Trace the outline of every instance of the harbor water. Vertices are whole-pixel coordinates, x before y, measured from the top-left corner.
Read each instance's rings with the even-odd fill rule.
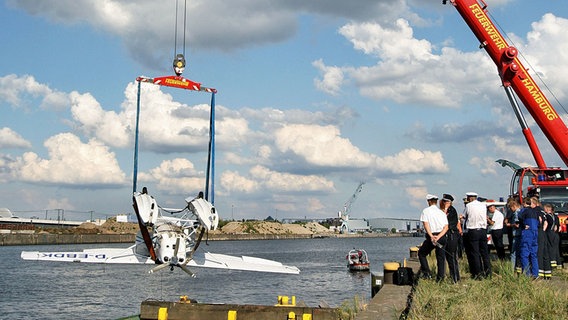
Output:
[[[20,259],[20,251],[80,251],[84,248],[107,247],[127,247],[129,244],[86,245],[14,246],[0,247],[0,270],[0,319],[114,319],[139,313],[140,303],[145,300],[162,300],[175,301],[184,295],[203,303],[221,303],[275,305],[278,295],[296,296],[296,301],[303,301],[309,306],[317,306],[324,303],[332,307],[336,307],[358,295],[370,300],[370,273],[349,273],[346,266],[346,254],[350,249],[361,248],[366,250],[370,258],[372,272],[382,272],[384,262],[401,260],[408,257],[409,248],[420,243],[422,239],[409,237],[385,237],[381,238],[340,238],[277,240],[211,241],[206,245],[204,240],[200,248],[210,252],[237,255],[246,255],[275,260],[299,267],[301,271],[300,275],[286,275],[265,273],[196,268],[191,269],[198,275],[193,279],[176,267],[173,271],[165,269],[153,274],[147,273],[153,265],[121,265],[24,261]]]

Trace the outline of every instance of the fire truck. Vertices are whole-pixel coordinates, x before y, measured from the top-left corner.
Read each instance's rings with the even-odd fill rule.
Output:
[[[521,202],[526,197],[538,196],[541,202],[553,204],[560,217],[561,225],[566,223],[568,212],[568,169],[547,166],[517,100],[519,99],[542,131],[566,166],[568,166],[568,128],[554,108],[518,58],[518,50],[513,46],[509,45],[487,14],[487,5],[484,0],[442,0],[443,5],[449,2],[454,6],[480,42],[480,48],[484,49],[496,65],[503,87],[517,119],[521,127],[522,132],[536,163],[536,167],[521,167],[511,162],[504,160],[497,160],[501,165],[511,167],[514,171],[510,186],[510,196],[518,198]],[[561,251],[562,255],[568,255],[568,233],[564,232],[561,236]]]

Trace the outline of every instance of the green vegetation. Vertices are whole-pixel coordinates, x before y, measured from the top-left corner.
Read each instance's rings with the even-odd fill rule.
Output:
[[[254,234],[258,233],[258,232],[255,227],[256,224],[258,224],[254,221],[245,221],[247,222],[243,222],[244,230],[244,232],[250,234]]]
[[[565,319],[568,312],[568,272],[561,270],[554,271],[552,280],[532,280],[527,276],[514,274],[509,261],[492,261],[493,274],[491,278],[479,281],[470,279],[466,258],[460,261],[460,271],[462,278],[459,283],[453,284],[448,280],[438,284],[433,280],[420,280],[413,296],[412,307],[407,318],[411,320],[426,319],[531,319]],[[432,254],[429,261],[435,271],[435,260]]]
[[[232,220],[228,220],[220,219],[219,220],[218,228],[220,229],[224,226],[231,222],[232,222]]]
[[[366,304],[368,303],[363,296],[357,295],[352,299],[343,301],[340,307],[337,307],[338,319],[345,320],[350,320],[354,319],[356,314],[364,309]]]

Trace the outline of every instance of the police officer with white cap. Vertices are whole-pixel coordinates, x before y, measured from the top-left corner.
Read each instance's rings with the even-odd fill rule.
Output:
[[[478,194],[474,192],[468,192],[466,195],[467,203],[464,210],[463,216],[466,221],[466,229],[467,227],[469,245],[465,248],[470,250],[471,260],[469,261],[470,265],[470,270],[474,279],[479,279],[491,276],[491,268],[489,256],[489,252],[487,242],[487,206],[477,200]]]
[[[427,257],[435,248],[437,264],[438,267],[436,280],[441,281],[445,276],[445,253],[443,247],[446,243],[446,234],[448,230],[448,221],[445,213],[437,207],[436,202],[437,204],[438,197],[429,193],[426,197],[429,206],[423,210],[420,219],[424,226],[426,239],[421,246],[418,253],[420,264],[420,270],[422,278],[430,278],[431,275]]]

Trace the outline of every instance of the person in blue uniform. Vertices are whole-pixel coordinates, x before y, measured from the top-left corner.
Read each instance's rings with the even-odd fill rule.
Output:
[[[538,201],[537,197],[529,199],[530,206],[525,208],[521,213],[519,218],[521,233],[521,242],[520,251],[521,265],[523,272],[535,279],[538,278],[539,273],[538,254],[538,238],[539,220],[540,210],[536,209]]]
[[[508,208],[511,213],[506,219],[505,222],[512,231],[512,241],[510,245],[510,250],[512,266],[514,271],[518,274],[522,273],[520,254],[521,235],[521,231],[519,221],[519,217],[522,209],[520,204],[518,200],[514,199],[510,199],[507,204]]]

